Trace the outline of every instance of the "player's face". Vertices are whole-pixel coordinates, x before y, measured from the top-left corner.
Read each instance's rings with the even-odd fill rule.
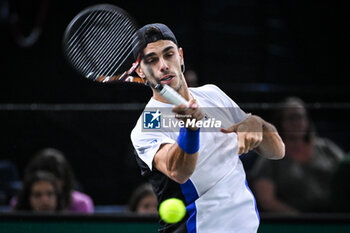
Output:
[[[160,81],[160,83],[169,85],[177,91],[178,91],[182,88],[183,76],[181,69],[181,65],[183,64],[183,57],[182,50],[178,48],[176,44],[169,40],[161,40],[148,44],[144,51],[144,56],[141,63],[141,67],[142,71],[148,80],[152,83],[152,72],[154,77]]]
[[[50,182],[46,181],[38,181],[33,184],[30,196],[30,206],[31,204],[33,210],[36,211],[53,211],[56,209],[57,203],[57,199],[53,185]]]

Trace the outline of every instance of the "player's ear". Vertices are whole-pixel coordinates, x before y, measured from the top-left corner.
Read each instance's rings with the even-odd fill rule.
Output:
[[[142,70],[140,66],[140,64],[136,69],[136,71],[135,69],[136,73],[140,76],[138,77],[145,78],[145,75]]]
[[[183,73],[185,72],[185,67],[183,53],[183,49],[181,48],[179,48],[179,54],[181,61],[180,61],[182,74]]]
[[[184,65],[184,59],[183,54],[183,50],[180,46],[179,50],[179,54],[181,59],[181,65]]]

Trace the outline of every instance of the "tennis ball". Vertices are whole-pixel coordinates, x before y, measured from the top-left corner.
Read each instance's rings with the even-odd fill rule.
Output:
[[[159,210],[159,214],[162,220],[167,223],[174,223],[178,222],[182,220],[186,213],[186,209],[184,204],[183,201],[177,198],[171,198],[164,201],[160,204]]]

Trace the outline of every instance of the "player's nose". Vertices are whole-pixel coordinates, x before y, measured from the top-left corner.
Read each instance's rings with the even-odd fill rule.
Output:
[[[169,67],[167,63],[164,59],[161,58],[159,61],[160,63],[160,71],[163,72],[169,70]]]

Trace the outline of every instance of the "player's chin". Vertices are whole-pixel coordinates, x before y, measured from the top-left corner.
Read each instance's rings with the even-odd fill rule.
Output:
[[[170,85],[170,87],[171,87],[176,91],[178,92],[182,87],[182,83],[178,80],[174,80]]]

